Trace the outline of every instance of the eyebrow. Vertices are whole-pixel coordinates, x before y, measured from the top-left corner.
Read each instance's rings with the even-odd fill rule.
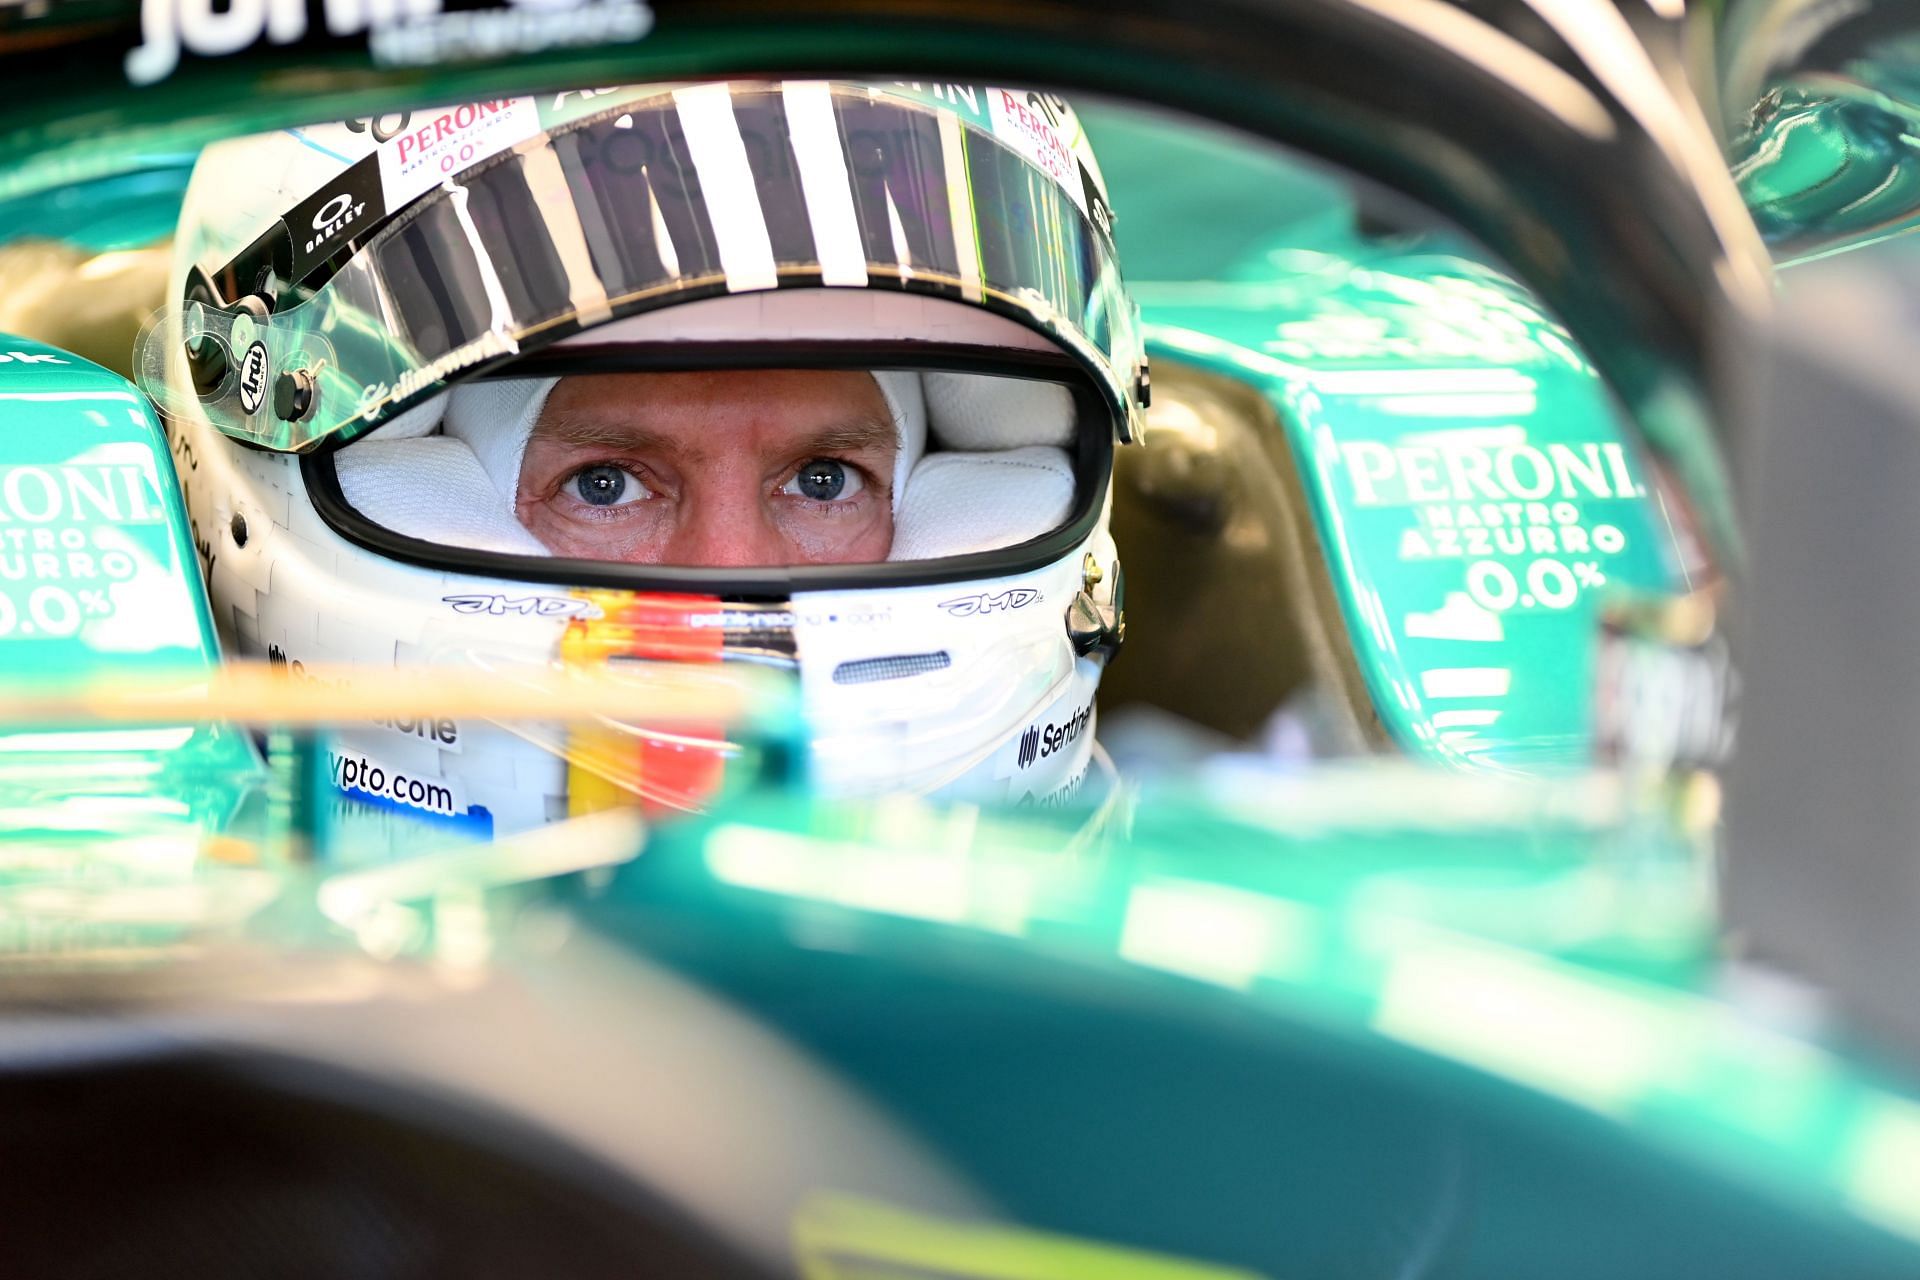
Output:
[[[549,418],[544,416],[535,426],[533,436],[576,447],[646,451],[666,447],[670,442],[658,433],[642,428],[615,423],[563,411]],[[868,416],[819,429],[805,439],[802,450],[826,453],[898,448],[898,434],[892,422]]]

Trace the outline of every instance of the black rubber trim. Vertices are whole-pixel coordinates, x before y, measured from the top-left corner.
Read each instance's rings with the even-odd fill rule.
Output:
[[[562,346],[549,346],[472,376],[476,379],[506,379],[594,373],[791,368],[934,371],[976,373],[1073,384],[1086,378],[1082,365],[1063,351],[971,348],[921,340],[823,339],[781,342],[771,352],[768,344],[732,342],[592,343],[577,337]]]
[[[333,451],[300,455],[301,474],[310,500],[323,521],[347,541],[390,559],[442,572],[566,586],[716,595],[745,601],[784,600],[796,592],[931,585],[1013,576],[1043,569],[1070,554],[1091,534],[1106,498],[1115,433],[1111,412],[1080,367],[1065,357],[1044,356],[1052,380],[1064,383],[1075,398],[1075,508],[1065,523],[1047,534],[1007,548],[927,561],[892,563],[726,569],[612,563],[585,559],[528,556],[458,548],[396,533],[368,519],[347,501],[338,478]],[[1007,376],[1033,376],[1038,368],[1000,360],[997,352],[990,371]],[[619,362],[618,369],[661,368],[659,357],[636,357],[630,352]],[[987,363],[949,352],[947,368],[988,371]],[[700,368],[689,354],[673,353],[673,369]],[[865,343],[861,368],[885,368]],[[793,362],[769,365],[762,349],[754,367],[803,367]],[[515,376],[530,372],[526,360],[512,366]],[[580,373],[570,352],[566,369]],[[781,357],[797,359],[798,352],[784,348]],[[724,352],[729,360],[740,354],[735,347]],[[551,375],[557,368],[549,361],[543,364]],[[616,367],[600,364],[598,372]]]

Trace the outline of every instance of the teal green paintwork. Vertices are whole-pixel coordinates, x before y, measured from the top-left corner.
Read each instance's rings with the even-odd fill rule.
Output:
[[[738,796],[713,816],[660,825],[640,859],[630,845],[603,851],[610,872],[548,882],[516,875],[510,847],[448,852],[429,876],[351,920],[327,894],[361,850],[320,850],[316,867],[224,868],[203,855],[206,831],[275,832],[243,768],[182,805],[170,844],[108,802],[45,834],[47,855],[2,882],[15,952],[124,966],[239,934],[279,950],[304,942],[443,961],[497,944],[496,962],[512,971],[517,922],[596,932],[703,985],[858,1089],[1027,1224],[1288,1274],[1913,1275],[1920,1263],[1910,1172],[1920,1161],[1920,1103],[1805,1040],[1753,1028],[1712,998],[1715,917],[1705,860],[1652,814],[1622,826],[1603,783],[1571,778],[1544,785],[1370,766],[1362,772],[1225,775],[1139,798],[1102,845],[1081,841],[1067,815],[990,815],[897,802],[827,804],[791,786]],[[1361,501],[1342,444],[1417,445],[1419,432],[1519,428],[1529,445],[1618,443],[1604,396],[1562,334],[1507,281],[1453,244],[1362,239],[1347,209],[1304,175],[1266,193],[1271,233],[1154,220],[1106,151],[1122,232],[1161,250],[1127,250],[1162,354],[1246,378],[1282,409],[1346,587],[1343,602],[1376,691],[1415,690],[1394,728],[1413,752],[1508,765],[1579,759],[1585,741],[1584,658],[1572,636],[1591,629],[1592,590],[1566,610],[1508,610],[1499,647],[1512,689],[1479,741],[1445,740],[1418,683],[1431,666],[1489,665],[1404,630],[1465,587],[1460,560],[1404,558],[1409,505]],[[92,792],[170,821],[193,762],[178,753],[114,756],[124,781]],[[1613,583],[1670,586],[1644,501],[1581,499],[1630,538],[1605,571]],[[1456,381],[1459,395],[1511,398],[1431,415],[1392,412],[1378,383],[1382,368]],[[75,765],[97,776],[102,758],[46,752],[7,803],[57,817]],[[74,421],[42,408],[8,466],[69,459]],[[192,579],[189,533],[175,495],[166,508],[166,563]],[[60,648],[68,675],[125,667],[79,643]],[[313,781],[313,742],[275,762],[287,786]],[[214,657],[199,604],[200,643],[178,647],[182,666]],[[73,384],[92,397],[122,385],[89,366]],[[7,640],[0,661],[54,652]],[[150,425],[142,441],[164,473],[164,443]],[[1445,324],[1416,323],[1415,304],[1442,309]]]
[[[0,334],[0,664],[8,680],[37,689],[115,677],[191,676],[218,663],[219,653],[182,498],[161,429],[146,402],[126,380],[61,350]],[[36,871],[42,862],[88,850],[84,873],[54,895],[74,908],[33,922],[0,920],[0,949],[60,950],[96,944],[102,934],[122,938],[171,933],[125,916],[83,909],[95,896],[151,890],[155,874],[195,894],[222,871],[198,866],[209,838],[246,831],[266,774],[244,735],[225,725],[186,725],[109,729],[59,726],[0,735],[0,805],[11,865]]]
[[[1239,286],[1201,307],[1149,301],[1154,354],[1236,376],[1258,387],[1277,407],[1294,447],[1360,663],[1381,718],[1400,744],[1424,756],[1498,767],[1577,764],[1591,758],[1592,645],[1607,590],[1675,591],[1681,583],[1677,551],[1646,470],[1600,385],[1564,332],[1499,273],[1455,254],[1352,248],[1319,262],[1310,297],[1285,282]]]
[[[94,180],[50,188],[0,203],[0,245],[23,239],[52,238],[96,253],[144,247],[171,237],[196,153],[190,153],[147,158],[125,172],[111,173]]]
[[[1909,34],[1879,42],[1867,53],[1830,72],[1801,72],[1772,87],[1754,107],[1729,145],[1732,170],[1758,226],[1781,257],[1789,262],[1883,239],[1920,226],[1920,35]]]
[[[1700,853],[1652,814],[1625,819],[1608,779],[1571,777],[1549,784],[1372,766],[1286,777],[1229,771],[1137,797],[1132,819],[1085,843],[1068,816],[980,812],[899,800],[830,803],[781,787],[740,795],[716,814],[658,824],[641,847],[578,833],[565,849],[588,873],[546,879],[556,846],[534,842],[448,851],[410,875],[328,866],[244,870],[151,861],[116,886],[74,865],[7,882],[106,917],[73,931],[69,964],[144,964],[247,938],[280,950],[343,947],[461,970],[483,955],[509,979],[562,937],[592,935],[689,980],[856,1091],[1024,1226],[1241,1266],[1263,1275],[1380,1274],[1423,1256],[1436,1276],[1682,1274],[1902,1276],[1920,1265],[1912,1170],[1920,1156],[1920,1104],[1913,1092],[1815,1044],[1752,1024],[1704,992],[1713,980],[1713,914]],[[110,914],[161,902],[174,918],[138,931]]]
[[[1376,236],[1361,233],[1351,186],[1270,153],[1248,154],[1130,112],[1088,112],[1119,216],[1115,230],[1157,362],[1180,361],[1249,383],[1273,403],[1295,452],[1354,648],[1381,720],[1401,747],[1422,757],[1501,769],[1582,764],[1592,757],[1593,653],[1600,604],[1613,589],[1666,594],[1686,586],[1677,542],[1632,435],[1584,355],[1530,294],[1457,238],[1438,231]]]
[[[29,678],[78,678],[98,671],[131,674],[206,667],[218,660],[218,649],[192,543],[189,522],[163,432],[145,398],[127,380],[58,349],[0,334],[0,402],[7,412],[0,428],[0,652],[11,675]]]
[[[1920,1152],[1920,1105],[1815,1048],[1740,1022],[1693,991],[1686,955],[1705,951],[1707,914],[1673,911],[1691,864],[1676,849],[1542,803],[1574,789],[1477,791],[1506,784],[1355,773],[1143,796],[1133,831],[1095,856],[1061,857],[1061,832],[1030,821],[891,804],[870,809],[767,797],[711,819],[660,829],[643,857],[574,902],[586,924],[688,974],[802,1045],[986,1187],[1022,1222],[1284,1274],[1392,1274],[1429,1232],[1435,1274],[1900,1274],[1920,1257],[1920,1229],[1898,1161]],[[1642,958],[1670,947],[1667,970],[1630,977],[1580,954],[1605,939]],[[1481,802],[1482,822],[1445,820]],[[1402,797],[1366,812],[1363,795]]]

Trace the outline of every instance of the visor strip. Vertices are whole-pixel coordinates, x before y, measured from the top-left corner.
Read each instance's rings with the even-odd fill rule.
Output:
[[[830,286],[865,286],[868,282],[866,257],[852,198],[852,184],[827,82],[785,82],[782,93],[791,141],[799,171],[823,283]]]
[[[731,88],[725,83],[674,91],[674,100],[705,198],[706,209],[715,233],[719,257],[730,292],[773,289],[779,285],[774,258],[756,183],[734,113]]]

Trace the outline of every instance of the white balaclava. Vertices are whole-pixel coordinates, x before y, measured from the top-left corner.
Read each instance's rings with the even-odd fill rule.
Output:
[[[482,380],[461,384],[448,393],[442,425],[443,433],[466,443],[512,511],[517,496],[519,475],[526,447],[542,409],[558,378]],[[872,374],[888,406],[899,441],[892,487],[892,505],[897,515],[911,472],[925,451],[927,435],[926,407],[919,373],[875,370]]]
[[[892,497],[895,525],[890,560],[930,559],[1011,545],[1057,526],[1071,510],[1075,481],[1066,447],[1074,431],[1073,406],[1067,390],[1054,384],[968,374],[879,371],[871,373],[887,402],[899,438]],[[532,431],[557,378],[470,381],[402,415],[336,456],[339,478],[349,503],[387,529],[431,542],[509,554],[551,554],[516,519],[515,503],[522,460]]]

